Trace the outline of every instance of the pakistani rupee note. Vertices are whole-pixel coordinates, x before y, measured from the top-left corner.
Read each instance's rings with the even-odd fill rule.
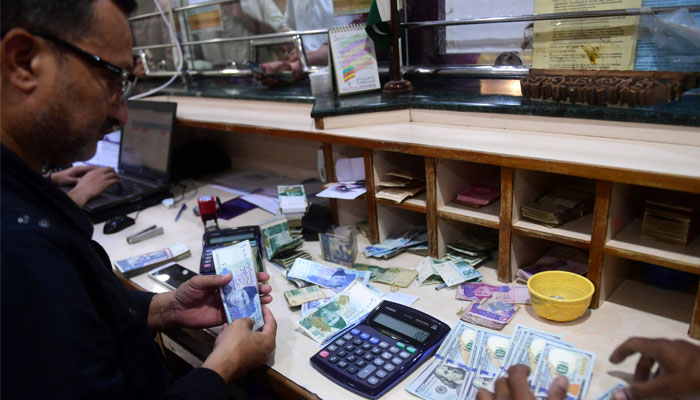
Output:
[[[114,265],[118,273],[125,278],[129,278],[135,275],[146,272],[156,267],[172,261],[176,261],[184,258],[190,255],[189,249],[182,243],[178,242],[171,246],[166,248],[136,256],[121,260],[115,261]]]
[[[339,291],[344,289],[356,279],[360,280],[364,284],[369,283],[370,272],[348,269],[340,267],[331,267],[305,259],[296,259],[290,270],[288,271],[287,276],[290,279],[299,279],[324,287]]]
[[[278,216],[261,223],[260,228],[262,236],[262,240],[263,246],[267,255],[268,259],[274,258],[280,254],[300,246],[304,242],[302,237],[292,239],[287,220],[283,216]]]
[[[320,306],[311,314],[301,319],[298,323],[301,328],[314,340],[319,343],[325,342],[347,327],[355,324],[381,302],[381,298],[359,281],[355,281],[341,292],[332,297],[328,302]]]
[[[263,327],[264,323],[258,289],[254,257],[249,240],[245,240],[230,246],[215,249],[212,253],[216,273],[220,275],[232,274],[233,279],[220,290],[228,323],[239,318],[246,317],[252,318],[254,322],[253,330],[257,330]]]
[[[321,290],[319,286],[313,285],[301,288],[289,290],[284,292],[285,299],[286,299],[290,307],[294,307],[315,300],[321,299],[326,297],[326,294]]]
[[[456,299],[472,301],[480,301],[486,298],[511,303],[529,304],[530,302],[528,289],[526,285],[490,285],[482,283],[467,282],[461,284],[456,291]]]

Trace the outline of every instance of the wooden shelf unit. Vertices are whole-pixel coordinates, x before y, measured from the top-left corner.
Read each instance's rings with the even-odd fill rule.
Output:
[[[327,165],[342,152],[337,146],[361,149],[364,155],[367,186],[366,202],[371,244],[411,225],[427,225],[430,256],[439,256],[444,250],[445,243],[461,231],[474,228],[499,229],[498,280],[505,282],[513,281],[518,268],[534,261],[555,245],[564,244],[588,251],[588,276],[596,288],[591,307],[599,307],[626,278],[630,263],[641,261],[700,274],[699,238],[684,249],[640,240],[634,220],[641,218],[642,192],[649,190],[674,190],[688,196],[700,196],[700,146],[693,138],[700,137],[700,128],[600,121],[586,122],[572,119],[425,110],[411,110],[399,120],[380,121],[374,126],[359,123],[361,118],[352,118],[357,124],[341,125],[319,130],[309,116],[307,105],[285,104],[278,108],[276,102],[274,121],[259,103],[230,100],[182,98],[156,98],[160,100],[178,101],[178,121],[188,127],[321,143],[330,155],[325,157]],[[520,219],[520,206],[552,186],[573,179],[585,179],[595,185],[595,205],[593,213],[557,228],[548,228]],[[376,199],[375,181],[393,167],[425,170],[426,190],[422,196],[399,205]],[[501,177],[501,200],[487,208],[473,209],[451,203],[455,195],[467,185],[490,176]],[[690,337],[700,338],[700,295],[698,291],[690,324]],[[675,141],[664,143],[664,137],[673,137]]]

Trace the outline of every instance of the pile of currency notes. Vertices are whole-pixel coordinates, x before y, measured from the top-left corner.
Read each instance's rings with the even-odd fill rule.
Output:
[[[352,283],[356,279],[365,285],[369,282],[371,273],[368,271],[363,271],[339,267],[332,267],[305,259],[297,259],[287,273],[287,278],[291,280],[299,280],[333,290],[337,292],[343,290]]]
[[[521,205],[521,213],[522,217],[550,227],[555,227],[563,224],[571,220],[585,215],[593,211],[594,191],[593,185],[581,183],[555,187],[555,188],[540,196],[532,202]]]
[[[585,250],[568,246],[556,246],[549,251],[532,265],[522,268],[517,271],[517,278],[525,282],[533,275],[539,272],[553,270],[572,272],[585,276],[588,269],[588,256]]]
[[[459,192],[454,201],[457,203],[467,205],[473,207],[480,207],[491,203],[500,198],[500,189],[497,182],[481,182],[483,183],[474,184]]]
[[[305,214],[309,206],[303,185],[277,185],[280,211],[287,219],[290,226],[297,227],[301,226],[301,219]]]
[[[662,199],[647,199],[642,222],[642,237],[649,238],[666,242],[685,246],[697,235],[700,225],[698,222],[698,215],[699,205],[675,200],[668,198]]]
[[[445,287],[453,287],[464,282],[478,282],[483,279],[483,275],[467,262],[457,257],[448,256],[440,259],[427,257],[416,267],[417,275],[415,280],[418,285],[441,284],[438,288]]]
[[[155,268],[168,262],[177,261],[185,258],[190,255],[190,250],[182,243],[178,242],[169,247],[155,251],[132,257],[114,262],[114,266],[117,273],[122,277],[126,279],[139,274],[147,272]]]
[[[493,299],[483,299],[480,301],[474,301],[460,312],[460,319],[466,322],[496,330],[500,330],[511,321],[520,306],[515,305],[511,303]]]
[[[427,229],[424,227],[411,227],[387,238],[379,244],[367,246],[363,250],[365,257],[372,257],[386,259],[391,258],[407,250],[412,247],[422,245],[427,245]]]
[[[264,323],[259,295],[254,254],[249,241],[247,240],[232,245],[215,249],[212,253],[216,273],[220,275],[233,274],[233,279],[220,290],[228,324],[239,318],[250,317],[254,322],[253,330],[257,330],[263,327]]]
[[[491,233],[473,234],[467,233],[458,241],[453,243],[447,244],[447,248],[452,251],[447,254],[453,257],[458,257],[473,267],[475,267],[482,263],[491,259],[498,249],[498,237],[497,233]]]
[[[284,292],[284,296],[287,302],[290,307],[294,307],[299,306],[305,303],[311,302],[317,300],[323,299],[327,297],[323,290],[318,286],[312,285],[296,289],[288,290]]]
[[[277,216],[265,221],[260,224],[260,229],[262,237],[262,241],[268,260],[285,268],[289,268],[297,258],[311,259],[311,255],[302,248],[304,242],[303,237],[292,237],[287,220],[284,216]]]
[[[590,384],[595,356],[592,352],[576,349],[571,345],[562,341],[560,337],[519,325],[516,328],[512,337],[491,331],[482,330],[462,321],[458,321],[444,341],[434,356],[413,381],[407,385],[406,390],[419,397],[430,400],[457,399],[474,399],[479,388],[493,390],[496,379],[506,375],[509,367],[516,364],[530,365],[531,373],[528,379],[537,398],[546,397],[552,381],[558,376],[562,375],[568,377],[570,384],[566,398],[570,400],[584,399]]]
[[[385,177],[376,182],[376,186],[380,187],[375,195],[376,198],[384,199],[399,203],[425,190],[425,178],[423,173],[393,169],[387,172]]]
[[[300,320],[298,324],[312,339],[319,343],[323,343],[348,327],[355,324],[381,302],[381,297],[358,280],[353,282],[342,291],[329,299]]]
[[[367,264],[355,263],[352,268],[361,271],[370,271],[370,282],[382,283],[393,286],[404,288],[408,287],[415,279],[418,273],[416,270],[403,269],[395,267],[385,268]]]
[[[528,289],[526,285],[491,285],[483,283],[474,283],[468,282],[460,285],[456,293],[455,298],[459,300],[476,301],[480,301],[484,299],[492,299],[514,304],[530,304],[529,293]]]
[[[349,267],[353,265],[356,259],[358,250],[357,245],[356,231],[354,226],[345,226],[343,227],[338,227],[327,233],[319,233],[319,240],[323,259],[330,262],[343,265]]]

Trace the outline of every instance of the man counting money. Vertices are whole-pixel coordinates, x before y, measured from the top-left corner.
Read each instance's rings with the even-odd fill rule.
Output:
[[[95,153],[97,141],[126,122],[126,98],[132,85],[132,38],[126,16],[135,8],[134,0],[2,0],[2,39],[0,47],[1,106],[0,110],[2,235],[1,264],[2,382],[0,398],[53,398],[118,399],[174,398],[225,399],[229,397],[227,383],[251,368],[267,361],[275,346],[276,323],[270,311],[263,305],[264,329],[253,333],[251,318],[242,318],[225,327],[217,339],[212,352],[202,365],[174,383],[153,338],[153,332],[179,327],[204,328],[225,323],[221,298],[217,290],[232,280],[230,275],[195,276],[174,292],[159,294],[128,291],[111,271],[111,264],[103,248],[91,240],[93,228],[78,206],[41,174],[42,167],[50,162],[62,165],[89,158]],[[270,276],[261,272],[257,279],[265,282]],[[270,293],[270,287],[262,284],[260,293]],[[269,295],[260,300],[269,304]]]

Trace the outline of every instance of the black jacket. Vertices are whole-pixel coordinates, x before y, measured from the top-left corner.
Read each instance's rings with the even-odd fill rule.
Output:
[[[223,380],[211,370],[198,368],[174,384],[146,322],[152,293],[128,291],[112,272],[108,256],[99,244],[91,240],[93,227],[82,211],[61,191],[3,146],[0,160],[2,167],[0,201],[1,221],[0,281],[1,285],[1,393],[3,399],[61,399],[150,399],[162,397],[187,398],[228,398],[228,390]]]

